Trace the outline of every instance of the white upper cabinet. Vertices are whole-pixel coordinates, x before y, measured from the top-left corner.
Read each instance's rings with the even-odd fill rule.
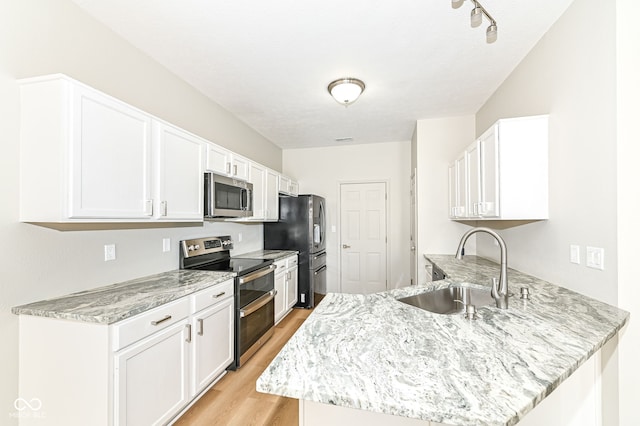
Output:
[[[264,220],[267,221],[279,221],[279,192],[278,188],[279,180],[279,174],[267,168],[266,172],[265,203],[266,208]]]
[[[214,144],[210,143],[207,146],[207,170],[218,174],[242,180],[247,181],[249,177],[249,160],[224,148]]]
[[[449,214],[450,218],[454,218],[465,217],[468,200],[467,164],[467,157],[466,152],[457,158],[454,162],[450,164],[448,169],[449,175]]]
[[[203,173],[205,142],[201,139],[166,123],[154,121],[153,135],[156,158],[156,190],[154,212],[154,216],[162,220],[203,220]]]
[[[495,220],[537,220],[548,219],[548,115],[499,120],[461,154],[449,167],[449,203],[450,219]]]
[[[298,183],[289,177],[280,174],[279,179],[279,192],[283,194],[298,197]]]
[[[63,75],[55,75],[21,81],[21,154],[20,221],[32,222],[133,222],[154,219],[168,219],[178,221],[202,221],[203,185],[203,142],[196,137],[164,123],[137,109]]]
[[[278,220],[279,195],[278,190],[278,184],[279,174],[259,164],[249,161],[249,177],[248,181],[253,184],[253,216],[247,219],[249,221],[258,221],[265,222]]]
[[[278,192],[298,196],[297,182],[250,160],[168,123],[103,93],[61,74],[20,80],[21,113],[20,144],[20,221],[43,224],[69,223],[147,222],[154,221],[181,222],[203,222],[204,170],[244,181],[251,180],[254,184],[254,215],[250,221],[278,221]]]

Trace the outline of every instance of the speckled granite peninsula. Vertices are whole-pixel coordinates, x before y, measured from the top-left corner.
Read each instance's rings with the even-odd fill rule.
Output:
[[[470,322],[461,315],[443,315],[431,313],[397,301],[399,298],[466,282],[488,285],[490,277],[497,277],[499,268],[494,262],[468,255],[461,262],[452,256],[426,255],[429,259],[443,269],[447,276],[446,280],[369,295],[328,294],[268,367],[257,381],[257,391],[315,402],[453,425],[511,425],[516,423],[620,330],[630,315],[617,308],[509,268],[510,292],[519,295],[521,286],[531,291],[531,300],[510,297],[508,310],[499,310],[494,306],[478,307],[478,319]]]
[[[235,273],[189,270],[175,270],[76,293],[61,297],[41,301],[11,308],[13,313],[19,315],[30,315],[72,320],[92,323],[111,324],[188,295],[234,277]]]

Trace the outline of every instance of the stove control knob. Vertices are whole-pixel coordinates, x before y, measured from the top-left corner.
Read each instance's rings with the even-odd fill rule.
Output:
[[[196,250],[200,249],[200,245],[198,244],[196,244],[194,248],[196,249],[194,250]]]
[[[187,248],[188,251],[192,251],[194,250],[194,246],[193,245],[189,245]]]

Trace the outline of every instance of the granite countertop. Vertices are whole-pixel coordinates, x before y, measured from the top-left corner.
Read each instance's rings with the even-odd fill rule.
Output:
[[[32,315],[94,323],[111,324],[188,295],[235,277],[235,273],[227,272],[201,271],[190,270],[175,270],[76,293],[61,297],[41,301],[11,308],[13,313],[19,315]]]
[[[298,251],[284,250],[259,250],[247,253],[239,255],[233,256],[239,258],[246,258],[266,260],[272,260],[277,261],[293,255],[297,255],[299,253]]]
[[[621,329],[630,315],[625,311],[509,268],[510,293],[519,294],[521,286],[529,288],[532,299],[509,298],[509,310],[501,310],[493,306],[479,307],[476,321],[467,320],[461,315],[439,315],[399,302],[395,299],[463,282],[488,284],[490,277],[498,277],[499,265],[475,256],[465,256],[464,260],[456,260],[454,256],[428,255],[448,276],[445,280],[368,295],[328,294],[298,330],[259,378],[257,384],[257,391],[305,400],[454,425],[513,425],[536,405]]]

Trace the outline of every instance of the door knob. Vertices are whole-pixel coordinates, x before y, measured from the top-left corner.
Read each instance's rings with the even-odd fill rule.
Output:
[[[349,248],[352,246],[344,244],[343,243],[342,248],[345,249]]]

